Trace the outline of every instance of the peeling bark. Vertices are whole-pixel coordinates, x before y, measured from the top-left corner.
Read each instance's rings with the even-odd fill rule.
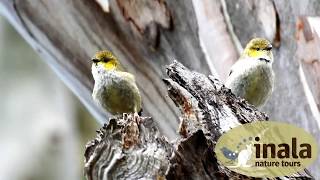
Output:
[[[99,122],[104,123],[109,116],[95,105],[91,97],[93,81],[90,71],[90,58],[97,50],[106,49],[111,50],[120,59],[121,63],[127,70],[135,75],[143,100],[143,109],[146,114],[152,116],[154,122],[159,125],[159,130],[171,140],[177,137],[176,129],[180,123],[180,135],[188,137],[188,122],[184,116],[191,119],[197,119],[201,114],[189,104],[199,103],[193,95],[189,93],[188,103],[184,104],[185,113],[182,117],[183,124],[179,122],[179,114],[167,95],[166,87],[162,80],[165,75],[165,65],[170,63],[172,59],[179,59],[188,68],[201,72],[206,75],[213,74],[221,80],[225,79],[232,63],[236,61],[242,47],[253,37],[257,36],[266,37],[273,41],[275,61],[273,67],[276,75],[275,88],[272,96],[263,109],[273,120],[289,122],[303,128],[314,136],[320,145],[320,137],[319,102],[319,63],[312,58],[307,58],[308,53],[302,53],[304,61],[295,54],[302,46],[301,42],[295,38],[297,32],[296,23],[301,16],[320,16],[320,4],[318,0],[285,0],[281,1],[269,0],[264,1],[256,0],[245,1],[223,0],[205,0],[201,1],[193,0],[127,0],[110,0],[107,8],[96,1],[76,0],[72,1],[66,0],[55,1],[33,0],[0,0],[1,11],[22,35],[53,69],[94,115]],[[311,169],[316,178],[320,178],[319,164],[319,157]],[[189,90],[179,89],[177,93]]]
[[[131,22],[136,31],[143,37],[154,47],[152,48],[157,48],[159,41],[160,32],[159,28],[168,29],[172,28],[172,19],[171,14],[169,10],[165,1],[161,0],[117,0],[118,5],[122,12],[126,20]]]
[[[227,78],[229,72],[228,71],[236,60],[242,48],[240,43],[238,39],[233,36],[233,32],[232,27],[227,16],[227,11],[226,13],[221,2],[220,4],[219,0],[193,0],[193,3],[196,14],[197,20],[198,25],[199,23],[199,29],[198,31],[200,39],[201,46],[207,58],[206,59],[212,75],[213,74],[223,81]],[[225,0],[221,0],[222,3]],[[240,48],[238,47],[240,44]],[[240,51],[236,50],[240,49]]]

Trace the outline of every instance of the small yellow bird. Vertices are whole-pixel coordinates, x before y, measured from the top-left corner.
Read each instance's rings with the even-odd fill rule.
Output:
[[[251,104],[259,108],[264,105],[268,98],[271,94],[273,90],[274,82],[274,73],[272,69],[273,57],[272,51],[272,47],[271,43],[267,40],[263,38],[254,38],[249,42],[241,55],[239,59],[231,68],[230,74],[225,83],[226,87],[230,88],[232,92],[236,95],[245,99]]]
[[[124,72],[118,60],[111,52],[107,51],[98,51],[92,59],[93,62],[92,67],[92,72],[95,82],[93,92],[92,94],[94,101],[104,109],[114,115],[118,115],[124,113],[137,113],[141,111],[141,97],[138,89],[133,75],[127,72]]]

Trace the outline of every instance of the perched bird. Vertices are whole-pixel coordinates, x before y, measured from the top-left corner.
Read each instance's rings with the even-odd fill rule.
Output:
[[[274,81],[274,73],[272,69],[273,57],[272,51],[272,47],[271,43],[267,40],[262,38],[254,38],[247,44],[239,59],[231,68],[230,74],[226,81],[225,86],[231,89],[234,94],[247,100],[251,104],[259,108],[264,105],[266,101],[271,94],[273,89]]]
[[[127,72],[124,72],[118,60],[111,52],[107,51],[98,51],[92,59],[93,62],[92,67],[92,72],[95,82],[93,92],[92,94],[94,101],[104,109],[114,115],[118,115],[124,113],[138,113],[141,109],[141,97],[138,89],[133,75]]]

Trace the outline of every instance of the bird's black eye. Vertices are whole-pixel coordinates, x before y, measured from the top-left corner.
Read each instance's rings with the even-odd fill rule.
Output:
[[[260,48],[256,48],[257,51],[260,51]]]
[[[98,59],[94,58],[91,60],[95,63],[98,63],[100,61]]]
[[[104,57],[103,60],[103,62],[107,62],[113,59],[109,57]]]

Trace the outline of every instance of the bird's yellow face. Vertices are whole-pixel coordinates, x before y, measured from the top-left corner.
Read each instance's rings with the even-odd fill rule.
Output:
[[[242,57],[257,58],[257,59],[262,58],[267,59],[265,60],[271,61],[273,60],[272,47],[271,43],[267,40],[262,38],[254,38],[248,43],[244,51],[243,52]]]
[[[109,51],[103,50],[105,51],[100,51],[96,53],[94,57],[92,59],[93,63],[97,64],[95,65],[100,65],[106,69],[107,70],[119,70],[120,66],[120,65],[117,58]]]

